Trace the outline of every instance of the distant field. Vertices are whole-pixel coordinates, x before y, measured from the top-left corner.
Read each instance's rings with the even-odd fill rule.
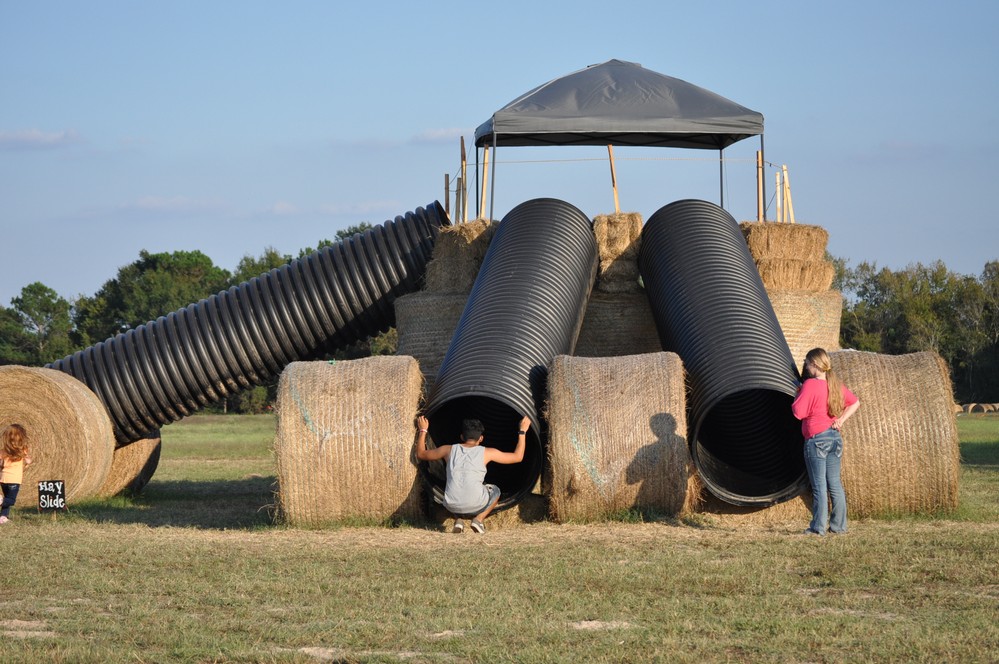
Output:
[[[163,428],[163,459],[142,497],[87,502],[56,518],[21,509],[2,531],[5,567],[0,587],[0,662],[566,662],[593,661],[768,662],[928,661],[993,662],[999,660],[999,581],[999,415],[963,415],[958,418],[962,453],[961,506],[951,517],[854,521],[849,535],[818,539],[797,534],[803,527],[722,526],[709,522],[566,525],[544,524],[457,536],[422,527],[299,530],[272,523],[275,466],[270,449],[275,423],[274,416],[195,416]]]

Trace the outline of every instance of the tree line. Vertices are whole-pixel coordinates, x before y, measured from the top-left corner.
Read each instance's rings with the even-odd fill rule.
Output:
[[[935,350],[949,365],[957,401],[999,402],[999,261],[988,262],[979,276],[960,275],[947,269],[943,262],[911,265],[899,271],[864,262],[851,268],[846,260],[830,257],[837,269],[833,286],[844,295],[840,347],[890,354]],[[0,306],[0,364],[43,365],[165,315],[292,261],[293,257],[268,247],[260,256],[243,256],[233,273],[214,265],[209,257],[196,250],[165,253],[140,252],[138,260],[123,267],[92,296],[79,296],[71,302],[40,282],[26,285],[8,307]],[[275,382],[240,394],[217,406],[221,411],[262,412],[273,401]],[[395,330],[325,357],[344,359],[396,352]],[[336,242],[372,227],[364,223],[336,232]],[[313,248],[300,249],[297,259],[333,243],[324,239]]]

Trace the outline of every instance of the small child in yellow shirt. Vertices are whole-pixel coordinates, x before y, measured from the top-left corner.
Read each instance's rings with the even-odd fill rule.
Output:
[[[0,506],[0,524],[8,523],[10,508],[15,504],[22,480],[24,467],[32,462],[29,452],[29,438],[24,427],[17,423],[6,426],[0,434],[0,489],[3,497]]]

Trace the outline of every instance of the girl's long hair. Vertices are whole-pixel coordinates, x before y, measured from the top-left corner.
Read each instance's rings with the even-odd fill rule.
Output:
[[[28,438],[27,433],[23,426],[15,423],[7,426],[0,434],[0,454],[9,461],[19,461],[25,458],[28,454]]]
[[[838,417],[845,409],[842,387],[843,383],[832,369],[831,358],[823,348],[814,348],[806,354],[806,363],[810,362],[819,370],[825,373],[828,391],[827,404],[828,414],[832,417]]]

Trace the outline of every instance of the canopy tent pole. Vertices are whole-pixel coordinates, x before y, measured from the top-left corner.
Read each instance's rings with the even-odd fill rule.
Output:
[[[479,218],[485,218],[486,192],[486,183],[488,178],[489,154],[489,146],[485,146],[483,152],[483,171],[482,186],[481,199],[479,213]]]
[[[719,148],[719,178],[720,200],[720,207],[724,210],[724,171],[723,148]]]
[[[479,192],[479,148],[476,144],[476,169],[475,167],[476,181],[475,191],[476,195],[476,203],[475,210],[477,211],[481,205],[480,201]]]
[[[493,136],[493,157],[494,163],[491,175],[490,192],[490,206],[488,219],[491,221],[494,217],[495,181],[496,164],[497,138],[496,133],[494,129]]]
[[[612,145],[608,144],[607,148],[608,150],[612,185],[614,201],[615,214],[619,214],[620,210],[615,167]]]

